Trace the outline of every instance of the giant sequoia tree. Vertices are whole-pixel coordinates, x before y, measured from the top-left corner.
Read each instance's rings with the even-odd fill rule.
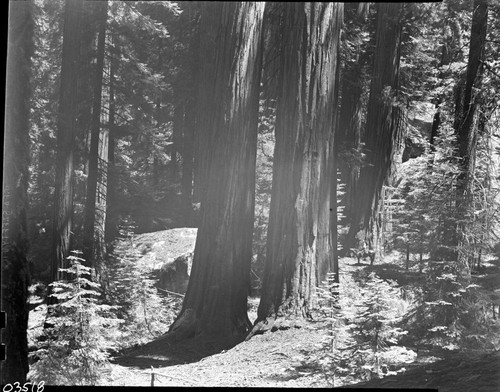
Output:
[[[328,139],[334,124],[337,54],[343,11],[343,6],[336,3],[283,3],[284,11],[282,29],[280,78],[276,124],[276,141],[273,166],[272,194],[267,242],[267,250],[261,299],[258,311],[258,317],[254,332],[269,328],[279,317],[291,315],[307,316],[316,284],[316,251],[318,231],[319,191],[319,173],[326,165],[326,155],[322,150],[328,148]]]
[[[26,255],[28,245],[27,234],[28,172],[29,154],[29,125],[30,111],[29,106],[31,57],[33,50],[33,36],[32,3],[23,1],[12,1],[9,5],[9,15],[7,65],[6,100],[5,114],[3,196],[2,221],[2,277],[1,286],[2,310],[6,315],[6,328],[2,330],[2,344],[6,344],[6,359],[1,361],[1,381],[3,385],[16,382],[24,383],[28,369],[28,345],[27,338],[28,316],[28,288],[30,277]]]
[[[401,137],[401,127],[399,126],[398,85],[401,37],[401,20],[402,4],[379,3],[378,8],[376,42],[374,58],[374,64],[367,113],[367,122],[365,135],[366,159],[365,165],[361,169],[359,181],[356,187],[356,208],[353,212],[351,224],[348,235],[348,239],[354,237],[358,231],[360,221],[368,234],[368,241],[376,246],[377,253],[380,257],[381,248],[378,236],[381,232],[381,222],[380,213],[382,189],[390,174],[395,150]]]
[[[212,8],[216,41],[213,69],[217,70],[214,79],[204,80],[200,87],[210,89],[211,98],[202,109],[206,112],[204,118],[206,122],[197,124],[197,132],[207,132],[208,149],[205,188],[201,196],[201,222],[198,232],[191,274],[181,313],[171,327],[170,332],[190,336],[200,333],[239,338],[248,331],[251,325],[247,315],[247,298],[252,250],[252,242],[258,109],[258,98],[261,69],[261,37],[264,3],[231,2],[211,4],[205,7]]]
[[[78,66],[80,43],[80,28],[82,8],[82,0],[67,0],[65,7],[62,58],[60,82],[60,90],[59,109],[57,129],[57,150],[53,225],[53,243],[51,269],[51,280],[56,281],[61,277],[58,269],[66,267],[66,259],[69,254],[72,224],[73,204],[74,169],[74,148],[76,133],[77,94]]]

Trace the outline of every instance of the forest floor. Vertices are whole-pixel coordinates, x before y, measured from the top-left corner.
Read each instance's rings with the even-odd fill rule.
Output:
[[[441,391],[500,391],[500,352],[473,356],[439,350],[422,350],[411,359],[398,365],[399,372],[392,372],[392,376],[360,383],[365,377],[351,377],[335,378],[331,366],[325,361],[330,324],[324,314],[317,313],[316,318],[291,328],[255,336],[227,350],[218,342],[192,340],[180,345],[159,339],[120,357],[114,359],[105,384],[116,386],[150,386],[154,372],[154,386],[281,387],[337,387],[344,386],[386,388],[437,388]],[[375,271],[378,276],[395,277],[394,261],[384,264],[371,266],[367,263],[359,263],[353,258],[344,258],[339,261],[344,273],[356,276]],[[258,298],[251,298],[249,316],[252,321],[256,316]],[[412,272],[406,271],[398,277],[403,285]]]
[[[330,332],[332,328],[328,310],[320,308],[313,313],[313,319],[299,322],[288,328],[253,336],[253,338],[228,348],[227,343],[194,338],[180,343],[161,337],[142,346],[130,349],[111,359],[111,365],[104,373],[100,384],[111,386],[152,386],[183,386],[260,387],[333,387],[412,388],[437,388],[441,391],[500,391],[500,351],[489,353],[479,352],[475,355],[436,349],[395,346],[404,355],[395,354],[390,369],[382,379],[375,378],[367,382],[373,373],[368,370],[356,369],[357,363],[348,356],[347,363],[351,361],[351,365],[342,365],[355,371],[338,376],[339,362],[332,366]],[[408,270],[398,256],[388,256],[384,262],[370,266],[366,260],[359,264],[355,258],[340,258],[341,282],[342,276],[350,278],[351,286],[359,286],[361,281],[370,279],[370,273],[374,273],[382,279],[394,281],[397,290],[423,278],[424,274],[418,272],[418,265],[413,263]],[[39,306],[30,313],[30,324],[41,322],[45,307]],[[249,298],[249,319],[255,321],[259,298]],[[193,245],[191,237],[179,250],[180,254]],[[359,291],[352,295],[370,295],[370,293]],[[489,266],[500,273],[500,265]],[[154,242],[166,239],[156,238]],[[400,301],[399,306],[406,304]]]

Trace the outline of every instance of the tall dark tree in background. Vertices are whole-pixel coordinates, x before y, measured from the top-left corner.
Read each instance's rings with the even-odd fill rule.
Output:
[[[28,317],[28,286],[30,282],[30,275],[27,258],[28,242],[27,224],[29,160],[29,125],[30,113],[29,100],[30,94],[31,58],[33,51],[33,23],[31,2],[13,1],[9,5],[9,13],[5,120],[3,174],[2,241],[2,279],[1,284],[2,310],[6,316],[6,326],[1,332],[1,342],[6,345],[6,359],[1,361],[1,381],[3,385],[16,382],[24,383],[28,370],[28,344],[27,339]]]
[[[461,40],[462,29],[455,9],[454,8],[452,3],[448,3],[446,4],[448,15],[445,25],[442,27],[444,38],[441,49],[441,54],[438,65],[440,71],[438,75],[440,79],[444,80],[447,73],[449,73],[449,70],[445,71],[443,68],[456,61],[460,57],[462,41]],[[444,96],[441,94],[435,98],[436,113],[434,115],[430,138],[431,149],[434,147],[441,122],[441,106]]]
[[[106,208],[106,219],[104,223],[105,231],[105,242],[110,243],[115,239],[118,233],[117,226],[117,213],[115,204],[118,181],[115,163],[115,135],[114,131],[115,123],[115,109],[116,105],[115,100],[115,75],[117,66],[116,51],[113,40],[111,39],[110,45],[109,76],[109,96],[108,119],[108,144],[107,167],[107,177]]]
[[[362,135],[364,130],[366,106],[365,102],[369,92],[369,80],[368,75],[373,53],[370,42],[373,46],[374,26],[366,20],[369,9],[368,3],[348,3],[345,9],[345,33],[346,37],[343,41],[343,62],[341,84],[341,102],[338,128],[336,134],[337,143],[335,143],[340,180],[345,185],[344,196],[340,198],[344,207],[342,223],[349,227],[352,223],[353,217],[358,216],[358,208],[356,204],[357,187],[363,158],[362,145]],[[355,246],[355,231],[353,230],[343,244],[344,253]]]
[[[207,132],[209,149],[206,188],[201,201],[201,222],[198,232],[192,269],[188,288],[181,312],[169,331],[189,335],[204,333],[225,336],[231,341],[242,337],[251,326],[247,314],[247,299],[251,257],[254,207],[255,168],[259,95],[262,56],[261,37],[264,3],[236,3],[205,4],[215,13],[214,34],[217,39],[213,67],[217,69],[216,79],[204,80],[200,87],[210,89],[212,103],[199,109],[206,111],[204,123],[197,123],[197,132]]]
[[[358,216],[354,216],[347,236],[352,237],[360,230],[358,225],[362,220],[363,228],[367,234],[368,241],[374,248],[380,259],[382,250],[381,244],[382,226],[380,207],[384,204],[381,202],[383,187],[390,175],[394,154],[401,139],[402,128],[399,123],[400,116],[398,104],[398,84],[401,37],[401,15],[403,7],[401,4],[378,3],[376,42],[374,58],[374,64],[367,113],[367,125],[365,137],[365,145],[367,153],[366,161],[361,170],[356,197]]]
[[[194,114],[195,121],[194,142],[193,203],[200,203],[206,187],[208,165],[207,160],[209,137],[208,133],[200,131],[208,123],[210,114],[205,108],[210,107],[213,100],[213,84],[216,78],[217,66],[214,58],[216,50],[216,35],[217,30],[212,27],[217,23],[219,8],[207,4],[203,4],[203,11],[200,16],[199,28],[197,35],[198,41],[198,52],[196,68],[196,82],[198,86],[196,97],[196,110]]]
[[[57,129],[57,151],[55,185],[53,231],[53,245],[51,259],[51,281],[58,280],[61,276],[59,269],[66,267],[66,259],[69,254],[72,225],[73,206],[74,156],[74,146],[76,134],[77,92],[79,51],[80,47],[80,30],[82,7],[82,0],[68,0],[65,5],[60,88],[59,111]]]
[[[181,155],[181,179],[182,207],[185,227],[195,225],[193,213],[193,177],[195,165],[195,150],[196,144],[195,132],[197,91],[196,82],[200,68],[206,66],[206,59],[198,58],[200,39],[199,28],[199,10],[200,6],[197,2],[187,3],[179,19],[179,28],[173,32],[183,44],[177,46],[178,50],[174,52],[174,61],[178,69],[174,84],[174,94],[176,99],[173,125],[177,135],[173,144],[177,143],[176,152]]]
[[[457,204],[456,209],[458,220],[457,234],[458,256],[458,261],[469,270],[474,256],[467,252],[470,230],[467,226],[471,219],[470,215],[472,208],[474,172],[475,166],[479,124],[480,94],[485,55],[485,49],[488,14],[488,0],[475,0],[473,6],[473,12],[471,28],[470,45],[465,82],[464,86],[458,86],[457,90],[455,128],[457,133],[458,149],[458,154],[460,158],[460,171],[457,181]]]
[[[273,167],[273,180],[264,278],[257,320],[253,333],[263,329],[270,329],[277,319],[291,315],[302,317],[308,316],[316,284],[316,256],[319,195],[320,155],[323,149],[328,148],[328,137],[332,131],[335,102],[337,51],[343,14],[343,6],[335,3],[291,3],[281,5],[284,7],[278,103],[276,117],[276,142]]]
[[[106,147],[104,153],[106,161],[101,158],[103,154],[99,147],[103,144],[101,129],[101,114],[103,79],[105,50],[106,34],[107,0],[96,3],[93,13],[98,25],[98,33],[96,53],[96,61],[93,76],[93,93],[89,159],[87,183],[87,191],[85,207],[85,218],[83,235],[84,257],[89,266],[99,269],[104,258],[105,249],[104,240],[105,209],[100,206],[101,199],[106,200],[105,186],[102,181],[106,181],[108,152]],[[107,141],[103,142],[107,147]]]

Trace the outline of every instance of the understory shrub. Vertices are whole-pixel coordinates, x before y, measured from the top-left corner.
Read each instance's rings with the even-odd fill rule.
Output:
[[[39,359],[30,367],[29,379],[44,380],[46,384],[83,385],[98,385],[109,365],[109,350],[116,348],[116,326],[122,322],[113,315],[114,307],[100,303],[100,285],[91,281],[92,269],[82,265],[83,259],[74,255],[68,257],[70,267],[66,269],[60,269],[68,279],[52,282],[52,296],[58,302],[48,306],[44,332],[45,340],[38,349],[32,355]]]
[[[498,330],[499,322],[488,313],[491,301],[489,297],[490,292],[469,279],[461,279],[459,271],[460,267],[457,262],[435,262],[430,263],[426,281],[423,288],[424,298],[417,310],[414,324],[412,330],[420,344],[442,348],[448,350],[471,349],[494,349],[493,337]]]
[[[319,289],[320,297],[328,299],[330,312],[328,319],[330,323],[330,336],[324,346],[324,358],[320,361],[323,365],[326,373],[332,374],[334,379],[333,386],[339,386],[396,373],[401,370],[402,364],[412,362],[416,356],[416,353],[400,345],[400,340],[407,332],[400,327],[399,323],[412,308],[412,298],[407,293],[404,299],[399,288],[394,282],[380,279],[375,273],[362,275],[356,282],[350,274],[340,274],[340,284],[333,283],[331,279]]]
[[[136,345],[140,345],[155,339],[167,332],[169,327],[173,322],[182,304],[182,297],[170,295],[156,287],[156,282],[151,265],[139,251],[133,241],[133,234],[129,228],[126,232],[122,230],[121,237],[116,243],[113,253],[109,259],[108,268],[108,290],[106,294],[107,300],[111,305],[119,305],[118,317],[124,321],[119,327],[120,335],[120,349],[126,348]]]

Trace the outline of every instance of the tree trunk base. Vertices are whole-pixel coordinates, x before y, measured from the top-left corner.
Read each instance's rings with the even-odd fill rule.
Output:
[[[179,323],[173,324],[177,326],[158,338],[144,345],[122,353],[113,361],[124,366],[150,366],[153,362],[159,366],[169,366],[195,362],[207,357],[232,348],[243,341],[244,336],[237,337],[214,334],[200,329],[199,322],[193,318],[186,317]]]
[[[181,340],[189,339],[195,337],[204,336],[223,339],[230,342],[237,341],[241,341],[245,337],[247,332],[252,326],[246,315],[242,318],[228,320],[221,318],[218,320],[212,320],[205,322],[197,315],[194,309],[189,308],[184,310],[172,325],[166,335],[171,334]]]

